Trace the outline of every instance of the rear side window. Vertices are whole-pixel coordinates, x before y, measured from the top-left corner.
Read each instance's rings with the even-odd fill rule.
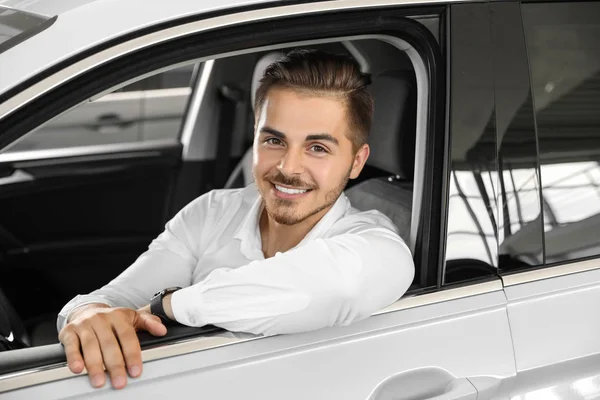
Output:
[[[48,27],[54,22],[55,18],[48,18],[20,11],[0,6],[0,54],[38,33]]]
[[[562,3],[538,3],[524,4],[522,8],[530,65],[539,147],[545,240],[546,263],[550,264],[600,255],[600,131],[600,47],[597,42],[600,37],[600,2],[566,2]]]
[[[47,122],[24,136],[0,152],[7,153],[127,143],[135,143],[162,140],[177,140],[179,135],[187,104],[192,92],[191,82],[194,69],[200,67],[194,63],[162,71],[136,80],[98,98],[94,98]]]

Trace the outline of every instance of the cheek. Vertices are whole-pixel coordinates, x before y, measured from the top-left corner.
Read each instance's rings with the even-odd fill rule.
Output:
[[[338,178],[338,173],[336,172],[336,168],[334,160],[320,159],[311,161],[308,166],[305,166],[313,181],[321,188],[326,188],[334,185]]]
[[[265,174],[264,173],[276,168],[279,163],[280,159],[276,154],[278,152],[269,151],[265,151],[260,149],[254,152],[253,166],[256,172]]]

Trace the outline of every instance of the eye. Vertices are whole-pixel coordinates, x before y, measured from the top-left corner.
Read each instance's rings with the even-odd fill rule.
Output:
[[[312,145],[310,148],[311,151],[317,153],[327,153],[328,151],[326,148],[320,145]]]
[[[282,141],[279,139],[274,137],[270,137],[266,139],[265,138],[264,143],[274,146],[278,146],[282,145]]]

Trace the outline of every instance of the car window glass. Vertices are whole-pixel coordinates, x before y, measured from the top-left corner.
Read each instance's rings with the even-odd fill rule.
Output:
[[[146,77],[114,91],[84,103],[47,122],[24,136],[0,152],[4,153],[98,145],[141,142],[156,140],[177,140],[188,100],[191,94],[191,81],[194,63],[185,66],[174,68]]]
[[[49,18],[10,8],[7,8],[0,5],[0,54],[40,32],[52,24],[55,18]]]
[[[123,92],[147,90],[154,90],[180,88],[186,88],[191,86],[191,80],[195,64],[190,64],[188,65],[168,70],[164,72],[150,76],[146,78],[132,83],[122,88],[117,90],[117,92]]]
[[[496,214],[497,173],[495,163],[496,136],[495,121],[495,107],[490,31],[488,22],[489,8],[483,4],[476,7],[458,6],[453,8],[453,23],[451,27],[451,94],[451,113],[450,117],[451,169],[449,180],[449,202],[444,283],[457,282],[495,273],[497,264]]]
[[[497,202],[499,206],[498,241],[499,245],[498,266],[503,272],[517,268],[539,265],[543,263],[543,238],[536,136],[525,41],[522,29],[515,29],[521,19],[519,5],[515,3],[495,3],[490,5],[492,17],[491,31],[493,48],[496,112],[498,167],[499,168]]]
[[[533,90],[540,156],[546,250],[546,263],[553,263],[600,255],[600,166],[600,48],[597,41],[600,36],[600,4],[592,2],[547,3],[526,4],[522,6]]]

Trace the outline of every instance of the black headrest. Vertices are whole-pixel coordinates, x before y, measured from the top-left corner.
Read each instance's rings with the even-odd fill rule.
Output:
[[[370,87],[370,91],[375,101],[375,105],[373,121],[368,142],[371,149],[371,154],[368,160],[368,164],[405,179],[412,180],[414,171],[416,107],[416,84],[414,74],[404,71],[387,71],[374,77]]]

